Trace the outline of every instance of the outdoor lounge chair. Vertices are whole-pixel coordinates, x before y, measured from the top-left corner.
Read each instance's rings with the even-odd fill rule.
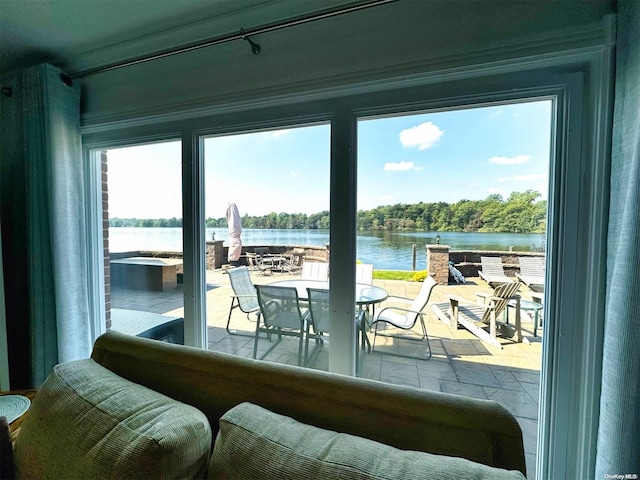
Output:
[[[493,287],[495,284],[510,283],[514,282],[514,280],[506,276],[504,271],[501,257],[488,257],[482,256],[481,259],[482,269],[478,272],[479,276],[491,286]]]
[[[544,257],[519,257],[520,272],[515,275],[524,283],[531,288],[532,287],[544,288],[545,272],[545,261]]]
[[[497,285],[492,293],[476,293],[478,300],[476,304],[455,296],[449,296],[450,303],[435,303],[431,305],[438,318],[454,328],[463,327],[483,341],[498,348],[502,349],[502,344],[498,341],[497,336],[511,337],[516,333],[518,342],[522,341],[519,301],[521,299],[516,294],[521,285],[518,281]],[[512,327],[499,320],[509,301],[515,298],[516,302],[516,313],[515,332],[512,331]]]
[[[238,307],[247,317],[250,321],[250,315],[255,314],[258,318],[260,315],[260,310],[254,285],[251,280],[248,268],[243,266],[228,270],[227,271],[233,292],[233,294],[226,327],[226,331],[230,334],[234,335],[249,336],[253,336],[253,334],[244,334],[238,333],[234,330],[230,330],[230,322],[233,310]]]
[[[270,341],[272,335],[277,335],[277,341],[272,345],[261,355],[260,359],[264,358],[281,340],[283,336],[291,336],[299,338],[298,357],[297,361],[298,367],[302,365],[303,344],[307,314],[301,312],[297,291],[295,287],[290,287],[263,285],[255,285],[261,313],[256,326],[253,356],[254,360],[257,356],[257,351],[260,331],[266,333]]]
[[[431,349],[422,311],[427,304],[432,291],[437,283],[432,277],[428,276],[424,281],[421,289],[417,297],[413,300],[400,297],[388,297],[388,300],[393,302],[398,300],[406,302],[411,304],[409,308],[403,308],[395,306],[384,307],[373,320],[371,326],[375,325],[374,338],[372,345],[372,351],[375,350],[376,337],[378,336],[421,341],[426,340],[428,352],[428,357],[420,356],[403,355],[403,354],[385,351],[384,353],[408,358],[428,359],[431,358]],[[419,339],[414,336],[380,333],[378,332],[380,323],[387,323],[399,329],[405,330],[410,332],[417,322],[419,317],[422,330],[422,335]]]

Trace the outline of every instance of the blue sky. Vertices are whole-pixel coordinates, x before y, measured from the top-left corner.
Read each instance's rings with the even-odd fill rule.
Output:
[[[550,143],[551,101],[534,102],[376,119],[364,119],[358,122],[358,209],[370,209],[380,205],[440,201],[452,203],[462,199],[483,199],[495,192],[507,197],[512,191],[537,190],[547,199]],[[329,147],[330,129],[327,124],[303,127],[284,127],[280,130],[209,138],[205,140],[205,216],[222,217],[228,202],[236,202],[242,214],[263,215],[271,212],[304,213],[309,214],[329,209]],[[109,154],[109,210],[112,217],[151,218],[181,216],[180,147],[178,141],[111,150]]]

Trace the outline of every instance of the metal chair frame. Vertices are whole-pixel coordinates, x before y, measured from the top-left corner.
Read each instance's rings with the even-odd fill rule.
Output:
[[[241,266],[227,271],[232,289],[234,293],[232,297],[226,328],[227,333],[231,335],[253,337],[253,334],[247,333],[239,333],[230,329],[230,323],[233,310],[237,308],[246,314],[248,320],[251,321],[250,314],[256,314],[258,321],[261,313],[254,286],[250,278],[248,267]]]
[[[324,333],[329,333],[330,324],[329,305],[329,290],[323,289],[307,288],[307,295],[309,306],[309,313],[307,321],[304,360],[304,365],[308,366],[317,355],[324,342]],[[364,350],[364,343],[365,333],[363,330],[363,323],[365,319],[366,311],[362,309],[356,316],[355,320],[357,329],[356,333],[361,337],[362,349]],[[315,339],[316,345],[309,356],[309,343],[310,339]],[[359,362],[359,349],[356,347],[356,371],[358,370]]]
[[[266,266],[262,261],[262,257],[259,254],[247,252],[245,255],[248,265],[251,270],[258,271],[260,275],[270,275],[273,273],[271,267]]]
[[[278,337],[277,341],[259,357],[262,359],[274,349],[280,342],[283,336],[290,336],[299,338],[298,357],[298,366],[302,366],[302,359],[305,328],[308,315],[301,312],[297,290],[293,287],[288,287],[264,285],[255,285],[261,316],[256,324],[253,358],[257,359],[257,351],[260,331],[266,333],[269,341],[274,333]],[[265,324],[262,328],[260,323]]]
[[[428,303],[430,295],[437,283],[432,277],[427,277],[424,282],[420,292],[414,300],[400,297],[388,297],[394,299],[412,303],[410,308],[391,306],[383,308],[373,320],[371,325],[375,324],[374,337],[372,344],[372,352],[375,351],[375,344],[377,336],[387,337],[415,341],[422,341],[426,340],[428,351],[428,357],[405,355],[400,353],[390,352],[383,352],[387,354],[407,358],[415,358],[425,360],[431,359],[432,354],[429,339],[424,320],[424,314],[422,311]],[[411,333],[414,326],[419,317],[422,331],[421,337],[417,338],[408,334],[404,335],[380,333],[378,331],[379,323],[387,323],[399,329],[407,331]],[[413,321],[402,324],[399,322],[394,322],[392,318],[382,316],[386,311],[399,312],[403,312],[405,317],[410,314],[414,315]]]

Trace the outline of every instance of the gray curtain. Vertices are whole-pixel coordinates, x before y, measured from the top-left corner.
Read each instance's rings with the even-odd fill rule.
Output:
[[[608,239],[607,291],[599,433],[597,443],[596,478],[603,478],[607,475],[640,474],[640,3],[636,0],[618,1],[618,26],[611,182],[611,196]]]
[[[0,391],[10,390],[8,356],[8,346],[6,324],[4,282],[4,277],[2,255],[1,239],[2,237],[0,228]]]
[[[34,386],[40,385],[55,364],[89,356],[91,343],[88,301],[87,261],[85,235],[85,208],[80,130],[80,87],[70,81],[60,70],[50,65],[39,65],[22,72],[22,112],[24,139],[24,160],[26,164],[27,238],[29,281],[29,309],[31,352],[31,381]]]

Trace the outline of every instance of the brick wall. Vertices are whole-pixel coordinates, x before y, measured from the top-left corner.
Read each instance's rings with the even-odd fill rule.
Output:
[[[106,328],[108,331],[111,327],[111,320],[110,316],[111,310],[111,295],[110,272],[109,237],[109,214],[108,191],[108,176],[107,151],[101,152],[101,174],[102,196],[103,237],[104,274],[105,302],[105,308]]]

